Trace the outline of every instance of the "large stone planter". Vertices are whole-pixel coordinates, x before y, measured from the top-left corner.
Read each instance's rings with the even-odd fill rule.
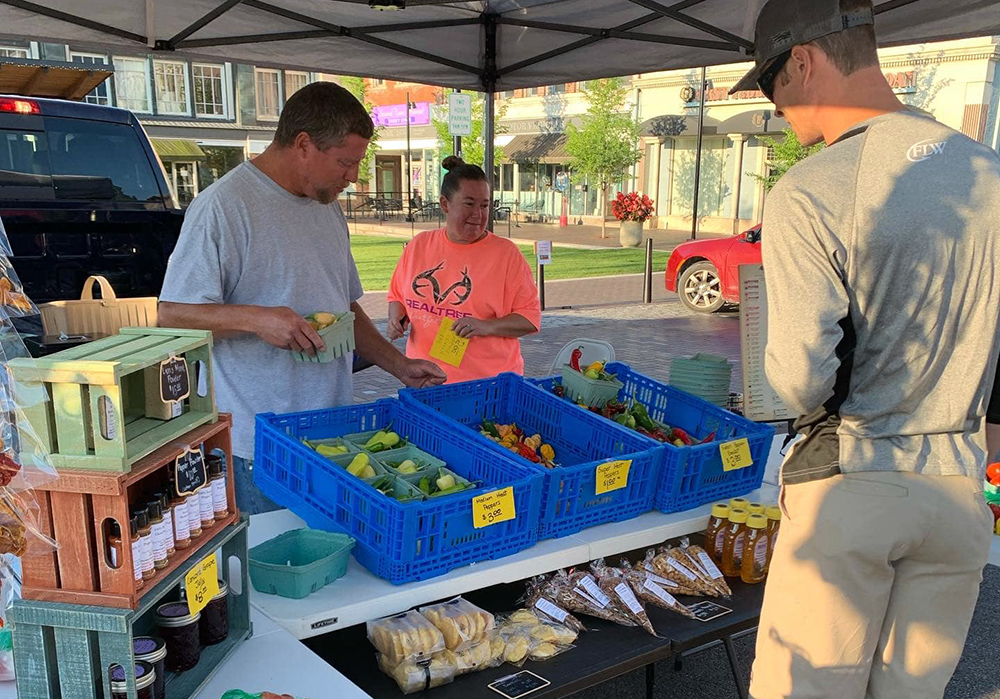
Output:
[[[642,237],[643,222],[637,221],[621,221],[620,225],[619,242],[622,247],[638,247],[642,242]]]

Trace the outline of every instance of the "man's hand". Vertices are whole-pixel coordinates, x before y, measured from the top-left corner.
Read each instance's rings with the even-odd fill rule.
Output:
[[[426,360],[406,359],[400,364],[396,377],[407,386],[413,388],[441,385],[445,382],[447,378],[444,372],[434,363]]]
[[[467,317],[455,321],[452,327],[453,331],[460,337],[470,339],[476,337],[482,337],[494,335],[492,321]]]
[[[258,307],[254,313],[254,332],[260,339],[277,348],[305,352],[312,357],[318,351],[323,351],[325,346],[321,338],[305,319],[289,307]]]
[[[388,322],[387,331],[387,336],[390,341],[396,340],[404,336],[410,325],[409,320],[405,315],[400,318],[396,318],[390,317]]]

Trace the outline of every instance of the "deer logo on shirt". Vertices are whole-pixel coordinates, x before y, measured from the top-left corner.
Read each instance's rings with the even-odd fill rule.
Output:
[[[436,275],[445,268],[445,262],[443,261],[436,266],[418,274],[413,278],[412,287],[415,294],[422,298],[426,298],[424,291],[429,289],[435,304],[447,303],[451,297],[450,305],[457,306],[463,304],[470,296],[472,289],[472,281],[468,274],[467,267],[463,268],[461,278],[442,291],[441,284]]]

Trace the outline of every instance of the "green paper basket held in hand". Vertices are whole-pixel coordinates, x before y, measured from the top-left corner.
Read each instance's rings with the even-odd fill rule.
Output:
[[[304,352],[292,352],[293,359],[298,362],[313,363],[328,363],[355,350],[355,342],[354,325],[355,315],[351,310],[337,316],[334,322],[316,331],[322,339],[325,346],[324,350],[312,356]],[[306,317],[306,320],[314,322],[322,316],[331,314],[316,313]]]

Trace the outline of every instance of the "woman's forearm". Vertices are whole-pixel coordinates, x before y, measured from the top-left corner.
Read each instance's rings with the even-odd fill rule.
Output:
[[[501,337],[517,338],[537,332],[538,330],[533,323],[523,316],[515,313],[501,318],[490,320],[490,335]]]

